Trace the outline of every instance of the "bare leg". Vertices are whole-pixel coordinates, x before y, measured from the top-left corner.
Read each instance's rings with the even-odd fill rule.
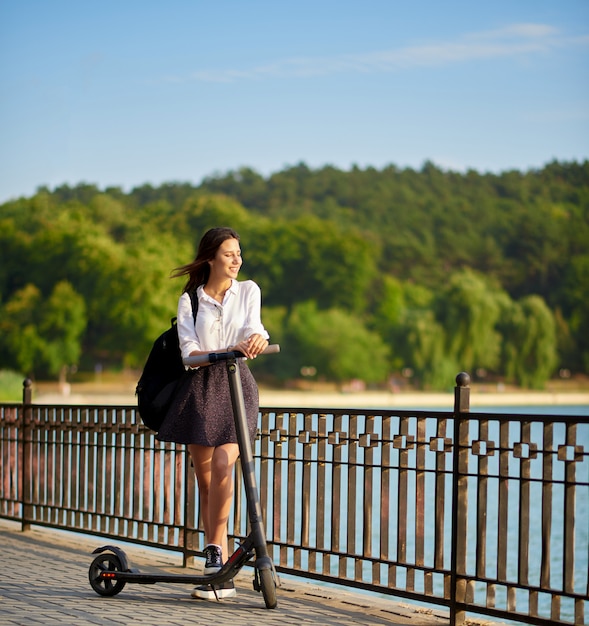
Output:
[[[228,553],[227,524],[231,507],[234,488],[233,472],[235,463],[239,455],[239,449],[237,444],[229,443],[214,448],[192,444],[187,447],[192,458],[199,489],[206,543],[221,545],[223,552],[223,557],[226,561]]]

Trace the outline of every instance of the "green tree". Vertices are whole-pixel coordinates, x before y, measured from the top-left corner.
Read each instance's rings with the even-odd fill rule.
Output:
[[[258,222],[257,227],[249,229],[248,243],[244,250],[244,272],[252,276],[262,286],[265,300],[270,306],[284,305],[290,310],[297,303],[308,300],[315,300],[319,308],[340,308],[360,314],[366,307],[366,296],[376,274],[378,248],[357,231],[339,228],[337,224],[309,216],[305,216],[293,221],[278,220]]]
[[[370,383],[384,381],[388,374],[389,350],[377,334],[368,330],[360,319],[339,309],[319,310],[313,301],[297,304],[288,320],[287,326],[288,346],[296,346],[296,352],[300,359],[300,366],[310,366],[316,369],[318,377],[327,380],[343,382],[353,379],[360,379]]]
[[[63,381],[67,366],[77,364],[81,351],[81,339],[86,326],[85,304],[83,299],[66,280],[56,284],[48,299],[44,299],[40,290],[35,286],[30,284],[14,293],[12,297],[2,308],[0,315],[0,340],[3,354],[2,365],[6,367],[15,367],[26,374],[59,375]]]
[[[444,329],[446,339],[445,346],[445,354],[458,365],[461,370],[474,371],[478,368],[497,369],[500,355],[500,336],[496,329],[501,309],[502,292],[490,282],[478,274],[469,270],[465,270],[452,275],[446,287],[438,294],[436,306],[436,318]]]
[[[565,325],[565,338],[568,338],[570,332],[570,340],[561,350],[565,367],[589,372],[589,305],[587,300],[589,292],[589,254],[580,254],[570,260],[562,283],[559,288],[559,302],[568,323],[562,320]]]
[[[556,347],[556,326],[554,317],[542,298],[538,296],[527,296],[516,302],[512,302],[510,308],[504,311],[498,327],[503,337],[503,359],[504,371],[509,378],[521,386],[540,389],[553,372],[557,362]]]
[[[243,237],[247,231],[251,221],[251,217],[243,206],[232,198],[220,195],[206,195],[200,194],[189,198],[182,208],[168,224],[168,228],[178,237],[184,239],[187,233],[192,235],[193,246],[195,247],[204,233],[211,228],[219,226],[229,226],[238,232]]]
[[[59,374],[60,382],[65,382],[68,367],[78,364],[81,352],[81,340],[87,324],[85,303],[83,299],[67,281],[57,283],[47,301],[43,303],[39,317],[40,361],[46,367],[49,374],[54,375]]]
[[[410,340],[410,329],[415,330],[414,324],[417,319],[421,320],[419,325],[423,330],[426,318],[435,321],[432,315],[423,317],[423,313],[432,310],[434,294],[426,288],[407,282],[403,282],[393,277],[384,275],[378,284],[377,299],[375,311],[372,317],[372,328],[380,335],[391,350],[391,368],[397,370],[416,367],[414,356],[415,347]],[[439,334],[440,329],[437,323],[433,334]]]
[[[338,309],[360,321],[390,348],[389,368],[413,368],[422,385],[444,385],[445,369],[485,368],[518,380],[521,334],[512,329],[542,311],[521,309],[526,296],[540,296],[558,322],[558,364],[574,371],[589,371],[589,308],[586,303],[589,236],[589,160],[581,163],[551,163],[539,170],[489,174],[448,172],[427,161],[420,170],[389,165],[380,170],[354,166],[347,172],[328,166],[314,170],[301,163],[265,178],[248,168],[207,179],[199,186],[183,183],[139,187],[127,194],[114,187],[103,191],[91,184],[39,189],[34,196],[0,204],[0,323],[11,325],[11,338],[0,337],[2,363],[19,370],[16,357],[29,364],[24,346],[35,346],[41,320],[12,314],[38,290],[39,303],[47,303],[56,285],[65,280],[84,300],[88,322],[82,341],[81,367],[93,367],[98,358],[106,365],[140,367],[153,340],[174,313],[182,282],[169,280],[169,271],[193,257],[195,245],[206,228],[226,224],[241,233],[245,260],[241,276],[254,278],[262,287],[265,307],[282,313],[279,332],[288,328],[290,316],[301,302],[314,300],[318,312]],[[498,329],[502,332],[502,359],[497,358]],[[285,352],[279,362],[291,363]]]
[[[40,366],[39,359],[43,341],[40,335],[38,322],[42,304],[42,296],[40,291],[35,285],[29,284],[14,293],[2,308],[0,316],[0,338],[2,366],[9,369],[17,369],[27,375],[32,375],[36,368]]]
[[[445,389],[451,383],[459,369],[458,362],[446,351],[446,333],[444,328],[436,319],[433,310],[415,309],[408,312],[401,327],[404,338],[403,347],[404,357],[404,367],[409,370],[413,378],[412,382],[422,389]]]

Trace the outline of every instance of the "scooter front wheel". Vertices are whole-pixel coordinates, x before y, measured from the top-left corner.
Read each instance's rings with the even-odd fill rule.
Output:
[[[265,602],[266,608],[271,609],[276,608],[277,604],[276,584],[274,578],[273,573],[271,569],[262,569],[257,571],[259,579],[259,586]]]
[[[112,553],[102,553],[95,558],[92,562],[89,569],[89,582],[95,592],[102,596],[114,596],[121,592],[125,586],[125,581],[109,578],[102,577],[102,572],[113,572],[122,571],[121,561],[117,555]]]

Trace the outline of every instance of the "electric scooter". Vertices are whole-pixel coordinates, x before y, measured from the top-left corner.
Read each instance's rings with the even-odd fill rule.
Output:
[[[253,588],[257,591],[262,592],[266,608],[273,609],[277,606],[276,588],[278,583],[278,578],[267,548],[262,514],[255,474],[252,447],[248,431],[241,379],[239,375],[237,359],[245,357],[239,350],[188,357],[184,360],[184,364],[192,367],[202,366],[226,360],[232,405],[234,415],[247,503],[250,532],[218,572],[210,575],[189,575],[141,573],[136,569],[131,569],[126,555],[122,549],[111,545],[100,547],[92,552],[97,555],[92,562],[89,569],[89,582],[95,592],[102,596],[114,596],[121,592],[127,583],[149,584],[162,583],[184,583],[197,586],[202,585],[209,585],[218,601],[217,590],[220,585],[234,578],[244,565],[255,556]],[[272,354],[280,351],[279,345],[273,344],[268,346],[262,354]]]

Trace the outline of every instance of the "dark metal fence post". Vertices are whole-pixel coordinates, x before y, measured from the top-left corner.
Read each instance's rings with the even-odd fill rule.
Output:
[[[455,397],[454,404],[454,413],[468,413],[470,409],[470,378],[469,374],[465,372],[461,372],[456,377]]]
[[[452,534],[451,573],[451,583],[450,626],[458,626],[465,623],[466,615],[464,608],[458,608],[459,604],[464,606],[465,598],[465,591],[463,587],[459,588],[458,573],[460,568],[462,575],[465,564],[466,550],[466,490],[465,478],[461,476],[461,469],[465,460],[463,456],[468,451],[464,448],[468,434],[468,422],[462,423],[461,414],[469,412],[470,408],[470,376],[464,372],[460,372],[456,377],[453,421],[454,425],[453,444]]]
[[[30,462],[30,438],[31,436],[30,425],[32,421],[32,379],[26,378],[23,382],[23,416],[22,425],[19,433],[20,443],[20,470],[19,474],[21,477],[20,502],[21,514],[21,531],[29,530],[31,525],[27,520],[26,510],[27,494],[29,494],[31,489]]]

